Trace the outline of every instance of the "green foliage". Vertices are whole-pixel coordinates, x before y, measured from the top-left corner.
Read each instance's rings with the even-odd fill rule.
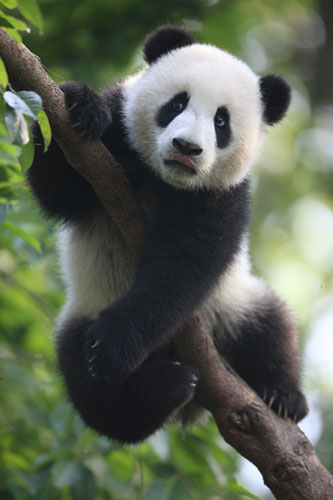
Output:
[[[3,92],[3,98],[6,104],[4,117],[8,132],[12,143],[21,146],[26,145],[29,141],[29,132],[28,123],[24,117],[28,117],[36,120],[42,105],[42,100],[35,92],[29,91],[22,91],[14,93],[9,91]],[[32,154],[31,163],[33,158]]]
[[[40,109],[37,115],[37,120],[40,128],[44,143],[44,152],[46,152],[50,144],[51,140],[51,129],[48,118],[44,110]]]
[[[42,16],[38,4],[33,0],[17,0],[19,9],[21,13],[28,21],[36,26],[39,30],[41,35],[43,31],[43,25]]]
[[[40,35],[43,30],[43,24],[42,15],[39,7],[35,0],[0,0],[0,26],[7,30],[8,27],[10,29],[9,33],[20,43],[20,37],[19,32],[30,32],[30,29],[24,21],[7,13],[7,10],[16,9],[15,13],[25,18],[28,22],[34,24],[39,30]]]
[[[212,421],[194,427],[183,436],[178,426],[169,427],[138,447],[120,446],[94,434],[83,426],[68,401],[56,367],[53,343],[54,319],[64,299],[63,288],[59,280],[54,247],[54,226],[40,216],[25,184],[24,172],[32,162],[33,148],[29,138],[31,121],[38,119],[46,149],[51,141],[50,127],[38,96],[29,92],[15,92],[9,85],[6,71],[0,59],[0,420],[0,498],[11,500],[91,500],[229,500],[257,498],[238,484],[240,463],[238,455],[222,441]],[[251,251],[256,269],[293,307],[303,332],[302,343],[311,335],[311,326],[323,313],[331,284],[330,263],[331,259],[325,225],[330,205],[330,164],[328,118],[317,110],[305,84],[316,75],[315,61],[318,55],[320,35],[316,5],[310,0],[240,0],[236,2],[189,0],[162,2],[132,0],[62,1],[39,0],[45,23],[45,35],[41,38],[42,23],[39,9],[33,0],[0,0],[0,24],[20,42],[21,36],[32,51],[39,55],[56,79],[79,79],[98,88],[133,70],[141,63],[138,48],[146,32],[162,22],[182,22],[195,31],[199,40],[217,44],[237,54],[260,73],[279,72],[289,80],[294,90],[293,106],[286,120],[270,132],[255,178]],[[326,466],[332,470],[332,397],[323,381],[317,399],[317,408],[324,407],[320,423],[323,427],[319,450]],[[318,387],[316,372],[312,371],[308,387]],[[33,23],[30,35],[26,23]]]
[[[0,59],[0,83],[2,90],[5,90],[7,86],[8,82],[8,77],[6,69],[4,64],[1,58]]]

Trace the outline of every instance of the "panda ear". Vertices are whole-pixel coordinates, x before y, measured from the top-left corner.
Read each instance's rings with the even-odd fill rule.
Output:
[[[263,116],[264,120],[268,125],[272,125],[281,120],[287,111],[291,100],[291,88],[282,77],[272,74],[261,77],[259,82],[262,102],[263,102]]]
[[[163,55],[175,49],[194,44],[195,43],[195,39],[193,35],[183,27],[175,25],[165,25],[160,27],[148,35],[144,43],[143,52],[145,61],[149,64],[153,63]]]

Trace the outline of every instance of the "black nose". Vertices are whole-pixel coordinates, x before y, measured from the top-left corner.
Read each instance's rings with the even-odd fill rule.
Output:
[[[201,154],[203,150],[202,148],[201,148],[197,145],[189,142],[183,139],[178,138],[174,138],[172,142],[174,148],[182,154],[189,156],[197,156]]]

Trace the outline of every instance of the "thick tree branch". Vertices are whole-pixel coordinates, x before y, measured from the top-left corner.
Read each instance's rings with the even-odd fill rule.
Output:
[[[177,347],[183,361],[200,369],[200,378],[197,395],[199,402],[212,413],[222,436],[245,457],[255,464],[261,472],[265,482],[278,500],[328,500],[333,498],[333,478],[323,467],[316,456],[312,446],[296,425],[273,414],[263,402],[232,370],[227,364],[221,361],[208,332],[199,315],[194,313],[177,335]],[[0,29],[0,54],[6,66],[11,83],[15,89],[34,90],[42,97],[45,109],[50,120],[54,137],[61,147],[67,159],[74,168],[90,182],[108,212],[116,222],[121,232],[134,254],[138,254],[143,238],[143,224],[129,184],[120,167],[100,141],[84,142],[78,138],[69,123],[61,91],[45,72],[38,58],[23,45],[18,47],[15,41],[4,31]]]
[[[34,90],[42,97],[45,111],[50,121],[53,136],[62,149],[68,161],[93,187],[100,200],[117,224],[128,245],[134,254],[138,253],[141,246],[143,235],[143,225],[140,215],[140,211],[135,203],[131,187],[120,166],[100,141],[79,140],[69,121],[62,91],[46,73],[38,57],[29,51],[23,44],[19,46],[4,30],[0,29],[0,56],[4,61],[12,86],[16,89]]]

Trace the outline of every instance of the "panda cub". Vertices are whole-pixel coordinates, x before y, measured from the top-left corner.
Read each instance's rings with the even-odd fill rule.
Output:
[[[98,95],[82,83],[70,82],[61,85],[73,125],[84,140],[100,138],[126,171],[144,215],[146,228],[144,248],[137,262],[130,253],[115,224],[108,216],[91,187],[66,161],[58,145],[54,141],[45,155],[37,144],[35,159],[28,173],[29,183],[43,210],[61,222],[58,239],[61,266],[67,290],[67,301],[58,319],[56,345],[59,365],[71,400],[86,424],[102,434],[125,443],[139,442],[156,431],[178,410],[192,400],[197,380],[195,370],[178,362],[173,340],[176,330],[195,309],[199,309],[221,354],[243,378],[277,413],[298,421],[307,414],[307,405],[300,388],[300,362],[294,321],[285,305],[262,281],[251,274],[248,253],[250,170],[259,153],[267,127],[279,121],[286,113],[290,100],[290,89],[283,79],[274,75],[259,77],[243,62],[214,46],[196,43],[191,33],[180,27],[166,25],[146,37],[143,52],[146,64],[141,71]]]

